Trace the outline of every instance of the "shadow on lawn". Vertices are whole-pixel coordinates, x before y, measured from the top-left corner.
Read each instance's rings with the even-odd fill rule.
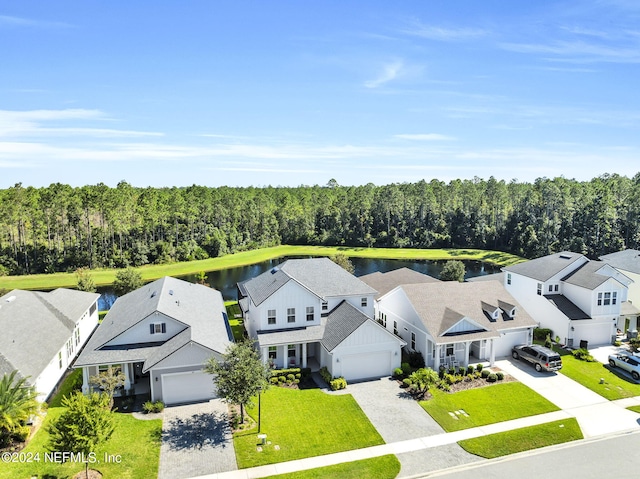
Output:
[[[228,420],[224,414],[218,413],[198,413],[186,419],[179,418],[171,420],[168,427],[162,434],[163,441],[168,444],[170,448],[175,450],[196,449],[202,449],[206,447],[227,447],[226,436],[230,432]]]

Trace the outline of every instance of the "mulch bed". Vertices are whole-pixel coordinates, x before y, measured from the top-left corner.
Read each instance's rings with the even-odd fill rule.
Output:
[[[93,469],[89,469],[88,472],[88,476],[86,473],[87,471],[82,471],[75,474],[72,479],[102,479],[103,475],[98,471]]]

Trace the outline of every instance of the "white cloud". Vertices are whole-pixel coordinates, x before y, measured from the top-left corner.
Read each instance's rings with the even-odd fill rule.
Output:
[[[406,140],[427,141],[448,141],[455,140],[455,138],[450,136],[439,134],[432,133],[428,134],[400,134],[394,135],[394,138],[402,139]]]
[[[402,30],[402,33],[423,38],[434,40],[450,42],[455,41],[461,41],[473,39],[485,36],[489,33],[485,30],[476,28],[448,28],[436,26],[425,25],[418,21],[415,21],[412,26],[406,29]]]
[[[383,70],[378,77],[372,80],[366,81],[364,85],[368,88],[377,88],[397,78],[401,72],[403,68],[403,61],[396,61],[396,62],[388,64],[383,67]]]
[[[28,27],[66,28],[71,27],[71,25],[63,22],[54,22],[27,18],[14,16],[4,15],[0,15],[0,26],[3,25],[13,26]]]

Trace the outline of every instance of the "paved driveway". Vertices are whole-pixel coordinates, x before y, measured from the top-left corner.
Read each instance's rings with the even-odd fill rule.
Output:
[[[413,399],[398,386],[397,382],[389,378],[384,378],[377,380],[349,384],[346,391],[352,395],[386,443],[409,440],[444,433],[443,429],[419,406],[418,402]],[[455,443],[430,449],[396,455],[402,464],[400,477],[407,477],[412,475],[468,463],[480,460],[477,456],[468,453]]]
[[[208,402],[165,408],[162,432],[162,439],[158,479],[179,479],[234,470],[237,470],[234,447],[227,417],[227,406],[219,398]]]

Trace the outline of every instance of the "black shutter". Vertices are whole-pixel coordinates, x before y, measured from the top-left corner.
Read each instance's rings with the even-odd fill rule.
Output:
[[[166,323],[161,323],[161,327],[162,333],[166,333]]]
[[[150,324],[150,334],[154,334],[155,332],[154,324]]]

